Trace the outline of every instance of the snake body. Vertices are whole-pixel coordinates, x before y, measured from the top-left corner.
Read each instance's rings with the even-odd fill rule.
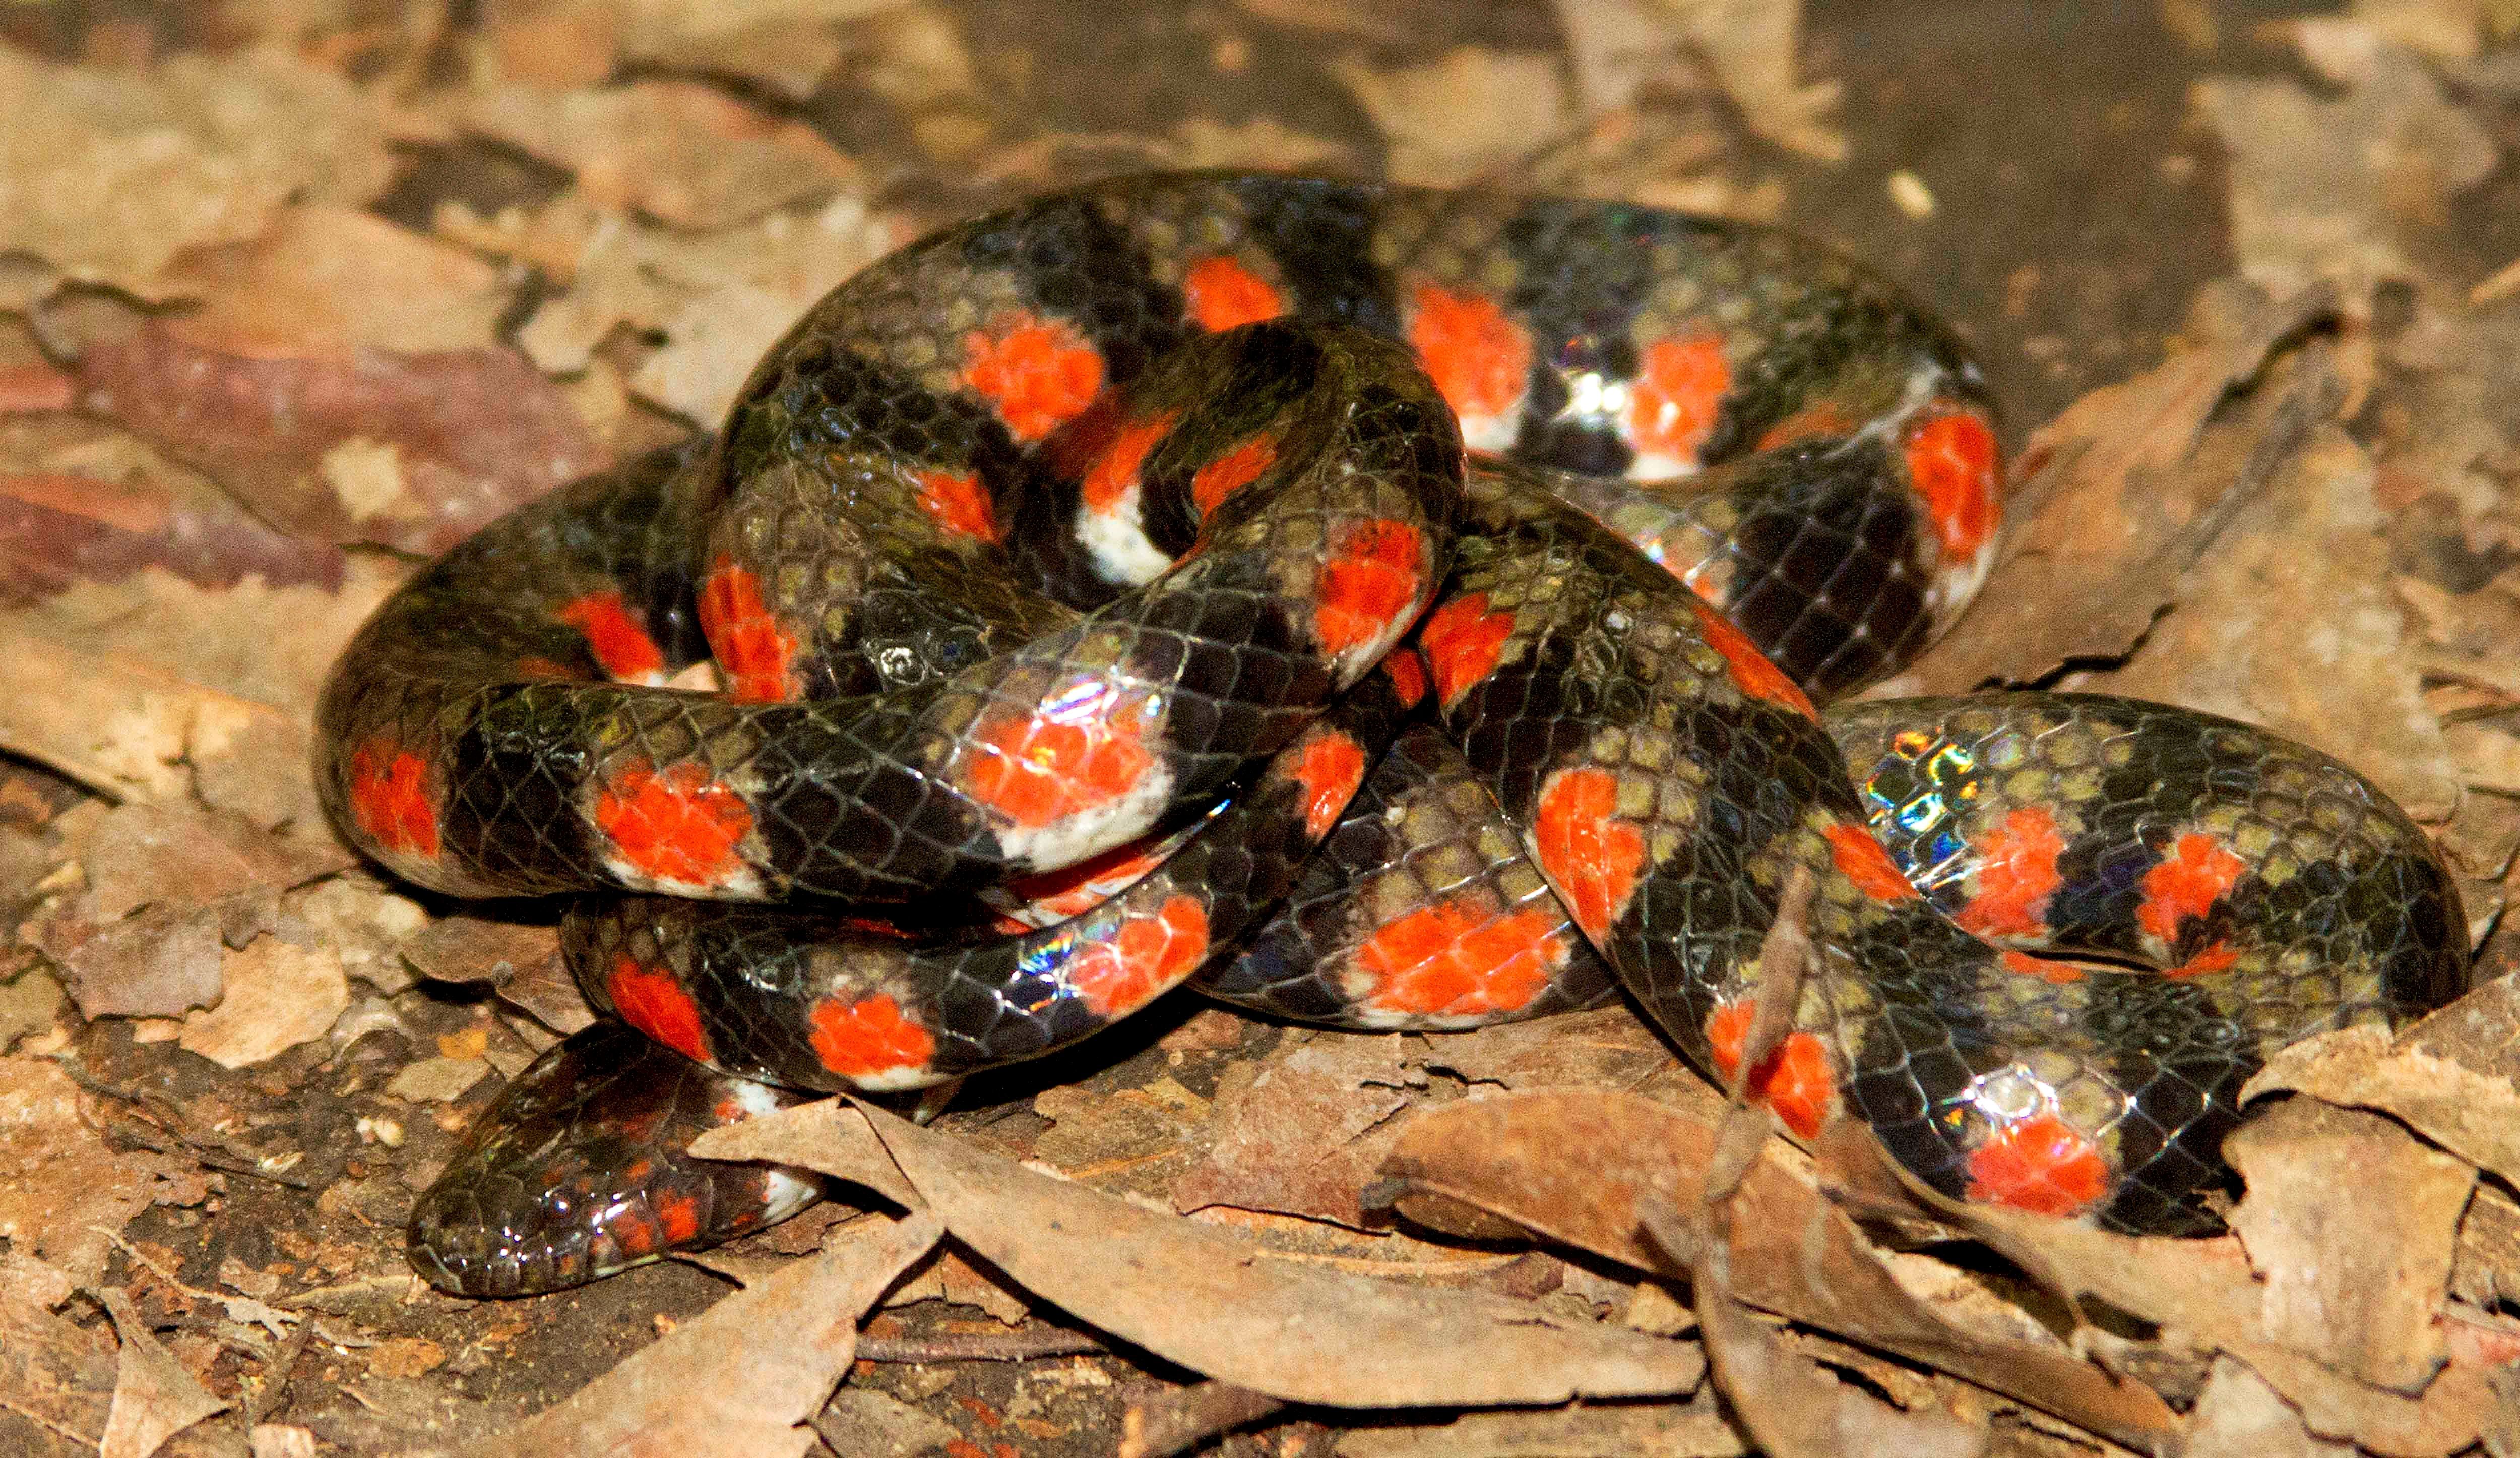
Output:
[[[321,704],[317,778],[343,836],[399,876],[458,895],[578,893],[562,941],[589,998],[666,1051],[603,1033],[530,1075],[414,1214],[414,1259],[441,1285],[490,1294],[548,1288],[758,1223],[805,1197],[778,1179],[659,1152],[665,1109],[728,1118],[790,1090],[908,1089],[1054,1050],[1184,982],[1277,1015],[1367,1027],[1461,1027],[1627,995],[1708,1072],[1733,1072],[1752,1020],[1755,956],[1794,868],[1811,872],[1820,965],[1749,1086],[1797,1134],[1853,1116],[1916,1177],[1947,1194],[2152,1230],[2192,1226],[2240,1085],[2271,1049],[2313,1030],[2427,1010],[2460,990],[2465,932],[2452,883],[2418,828],[2345,766],[2246,725],[2129,700],[2030,694],[1813,707],[1906,662],[1965,605],[1993,558],[2000,475],[1992,402],[1954,335],[1850,260],[1779,231],[1617,205],[1237,174],[1130,177],[1038,200],[933,235],[843,284],[764,358],[715,438],[644,458],[515,513],[414,577],[347,649]],[[706,655],[723,692],[664,686]]]

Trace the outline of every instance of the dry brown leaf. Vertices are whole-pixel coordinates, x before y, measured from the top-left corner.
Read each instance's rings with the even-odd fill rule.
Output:
[[[215,1002],[221,994],[222,931],[220,914],[210,908],[170,906],[152,909],[102,927],[59,917],[28,925],[24,934],[62,970],[66,988],[85,1017],[175,1017]]]
[[[2386,518],[2372,499],[2373,469],[2368,453],[2340,427],[2325,424],[2269,484],[2265,499],[2239,509],[2214,546],[2181,581],[2181,606],[2156,625],[2150,642],[2125,668],[2078,681],[2077,686],[2182,705],[2260,724],[2352,763],[2419,821],[2446,819],[2461,798],[2461,780],[2436,718],[2423,704],[2421,674],[2387,578]]]
[[[34,1302],[19,1299],[0,1287],[0,1403],[54,1432],[93,1446],[105,1431],[115,1381],[115,1361],[106,1332],[84,1330]]]
[[[1707,1090],[1677,1108],[1621,1094],[1554,1092],[1467,1101],[1413,1117],[1385,1166],[1386,1173],[1639,1269],[1661,1269],[1662,1257],[1639,1231],[1638,1201],[1655,1196],[1685,1209],[1702,1198],[1701,1175],[1715,1158],[1721,1098]],[[1958,1375],[2136,1446],[2176,1428],[2176,1418],[2150,1391],[2115,1383],[2025,1325],[2007,1333],[1977,1322],[1958,1327],[1906,1293],[1852,1226],[1772,1142],[1748,1173],[1732,1226],[1730,1276],[1742,1300]]]
[[[2467,111],[2450,101],[2426,64],[2351,22],[2295,27],[2306,57],[2349,89],[2336,100],[2321,100],[2293,80],[2215,76],[2194,83],[2190,103],[2222,139],[2230,160],[2233,246],[2244,275],[2275,292],[2288,292],[2320,278],[2338,281],[2358,304],[2380,280],[2416,274],[2407,243],[2441,222],[2452,197],[2482,180],[2495,166],[2498,153],[2490,136]]]
[[[212,1009],[188,1015],[179,1041],[182,1047],[232,1070],[268,1061],[299,1043],[323,1037],[348,1004],[348,988],[338,951],[331,946],[302,947],[267,934],[222,959],[223,997]]]
[[[544,369],[563,373],[584,369],[595,346],[622,324],[664,334],[667,342],[644,361],[631,384],[639,392],[692,419],[713,422],[722,415],[751,365],[821,296],[875,258],[909,240],[910,226],[890,214],[870,214],[863,199],[851,192],[805,215],[781,210],[729,229],[694,236],[601,211],[564,258],[568,292],[543,302],[518,333],[518,342]],[[566,212],[576,195],[556,202],[547,212]]]
[[[83,1284],[94,1282],[104,1269],[113,1233],[153,1203],[192,1204],[207,1193],[200,1171],[188,1162],[143,1150],[117,1151],[81,1114],[77,1089],[68,1074],[48,1059],[0,1056],[0,1232],[17,1252],[37,1255]]]
[[[843,1387],[812,1420],[815,1430],[836,1454],[876,1458],[926,1458],[932,1454],[945,1454],[962,1434],[951,1425],[894,1396],[866,1388]]]
[[[2350,1458],[2353,1446],[2312,1437],[2296,1411],[2261,1378],[2241,1364],[2228,1357],[2216,1360],[2211,1377],[2193,1411],[2185,1458]]]
[[[1576,121],[1559,63],[1552,57],[1463,46],[1426,64],[1382,69],[1354,57],[1334,61],[1330,68],[1373,118],[1388,140],[1388,180],[1424,186],[1451,186],[1470,182],[1514,163],[1565,133]]]
[[[1426,1289],[1273,1259],[1252,1243],[1045,1175],[873,1110],[860,1111],[918,1192],[959,1240],[1034,1295],[1087,1322],[1211,1378],[1290,1400],[1353,1407],[1561,1402],[1575,1395],[1658,1395],[1694,1389],[1703,1367],[1693,1348],[1611,1328],[1554,1323],[1538,1305],[1470,1290]],[[836,1160],[798,1146],[782,1146],[777,1158],[853,1179],[869,1179],[864,1135],[845,1134]],[[1301,1348],[1282,1340],[1294,1328],[1316,1336]],[[701,1151],[715,1158],[729,1149],[714,1133]],[[1478,1363],[1462,1363],[1464,1349],[1483,1353]]]
[[[858,1323],[902,1272],[932,1249],[942,1231],[937,1220],[923,1213],[871,1227],[721,1301],[507,1435],[472,1447],[473,1458],[572,1458],[576,1455],[668,1454],[683,1458],[759,1458],[804,1453],[816,1443],[814,1432],[801,1426],[816,1412],[854,1360]]]
[[[0,748],[25,755],[113,797],[158,803],[192,796],[264,825],[318,826],[323,822],[307,768],[309,742],[304,726],[269,706],[184,680],[144,661],[113,654],[101,654],[29,637],[13,644],[10,678],[19,691],[0,700]]]
[[[2226,1140],[2225,1155],[2247,1181],[2247,1194],[2230,1216],[2230,1225],[2265,1277],[2265,1326],[2270,1338],[2376,1387],[2418,1390],[2448,1354],[2436,1318],[2449,1280],[2458,1222],[2474,1184],[2475,1170],[2468,1163],[2418,1143],[2398,1124],[2372,1115],[2296,1098],[2256,1118]],[[2358,1188],[2386,1193],[2386,1199],[2338,1199],[2338,1193]]]
[[[2299,1043],[2277,1053],[2242,1091],[2244,1099],[2279,1089],[2307,1093],[2328,1103],[2376,1109],[2406,1122],[2428,1140],[2507,1180],[2520,1176],[2520,986],[2506,979],[2492,981],[2395,1035],[2378,1028],[2348,1029]]]
[[[1938,1413],[1899,1410],[1843,1382],[1797,1353],[1732,1296],[1723,1279],[1720,1247],[1708,1245],[1709,1259],[1695,1266],[1692,1281],[1702,1334],[1716,1382],[1762,1451],[1778,1458],[1845,1458],[1857,1454],[1877,1454],[1884,1458],[1976,1458],[1987,1450],[1989,1431]]]
[[[1393,1118],[1424,1084],[1424,1045],[1418,1038],[1334,1035],[1288,1038],[1258,1064],[1235,1067],[1220,1089],[1205,1151],[1195,1165],[1173,1181],[1170,1192],[1174,1207],[1185,1213],[1214,1205],[1311,1216],[1358,1227],[1366,1222],[1358,1193],[1372,1178],[1398,1130]]]
[[[1475,1412],[1433,1426],[1379,1426],[1339,1435],[1336,1451],[1343,1458],[1561,1458],[1581,1454],[1655,1454],[1670,1458],[1739,1458],[1750,1451],[1732,1425],[1707,1403],[1591,1405],[1556,1410]]]
[[[2259,377],[2274,349],[2329,313],[2332,297],[2307,292],[2139,376],[2089,393],[2033,434],[2019,461],[2002,555],[1976,606],[1937,647],[1896,682],[1903,692],[1964,693],[1990,679],[2030,682],[2072,660],[2123,656],[2174,597],[2179,571],[2207,545],[2191,538],[2221,526],[2220,499],[2244,486],[2222,460],[2196,464],[2201,439],[2229,391]],[[2236,430],[2252,443],[2275,421],[2295,447],[2323,412],[2321,383],[2315,377],[2284,389],[2260,388],[2255,409],[2234,409],[2250,423]]]
[[[181,292],[160,271],[183,248],[250,239],[286,200],[302,196],[357,205],[382,183],[389,171],[381,111],[341,77],[277,47],[225,57],[181,56],[139,72],[44,64],[14,48],[0,49],[0,94],[9,97],[10,124],[0,128],[0,251],[22,251],[71,278],[108,283],[153,299]]]
[[[170,1436],[230,1405],[204,1390],[186,1368],[157,1341],[121,1288],[103,1287],[96,1292],[111,1316],[120,1343],[113,1391],[105,1430],[99,1445],[99,1458],[151,1458]]]
[[[1822,162],[1836,163],[1848,157],[1851,147],[1845,131],[1827,118],[1838,105],[1842,88],[1834,80],[1805,83],[1798,76],[1803,57],[1801,0],[1654,0],[1685,31],[1689,42],[1713,68],[1720,84],[1737,106],[1752,129],[1769,140]]]
[[[171,338],[197,349],[245,357],[351,362],[361,350],[382,350],[411,355],[489,348],[511,294],[492,265],[460,248],[403,229],[371,213],[335,206],[307,205],[284,209],[266,231],[243,243],[191,251],[170,263],[166,277],[203,306],[165,321]]]
[[[13,471],[0,465],[0,603],[26,603],[59,593],[81,581],[112,581],[156,564],[198,585],[224,588],[250,574],[271,585],[312,584],[331,591],[341,582],[343,563],[338,548],[289,537],[266,526],[188,472],[160,463],[158,473],[127,485],[66,470]],[[0,449],[8,458],[71,458],[76,447],[44,449],[25,439],[27,430],[0,428],[8,440]]]
[[[648,79],[621,86],[554,95],[515,86],[462,96],[452,107],[460,123],[564,165],[576,173],[577,186],[600,206],[641,212],[672,226],[693,229],[726,228],[792,204],[819,199],[859,183],[858,167],[802,122],[773,117],[709,85],[677,79]]]
[[[184,337],[163,321],[152,321],[123,338],[89,345],[77,363],[82,409],[112,420],[218,479],[260,517],[294,536],[333,542],[372,541],[423,554],[442,552],[506,511],[605,464],[603,453],[562,390],[516,355],[493,346],[432,352],[363,349],[342,356],[319,341],[276,356],[268,339]]]

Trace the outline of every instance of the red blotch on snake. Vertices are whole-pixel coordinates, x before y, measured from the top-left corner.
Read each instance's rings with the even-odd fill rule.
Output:
[[[1353,525],[1332,551],[1318,575],[1314,632],[1324,652],[1334,656],[1371,643],[1393,630],[1396,620],[1414,605],[1420,582],[1423,540],[1418,530],[1404,522],[1375,519]]]
[[[1388,676],[1404,707],[1414,708],[1421,702],[1428,688],[1427,672],[1424,661],[1415,649],[1403,647],[1386,656],[1380,666]]]
[[[380,740],[360,745],[349,756],[347,793],[353,819],[361,831],[387,852],[428,857],[439,854],[440,843],[432,776],[424,756]]]
[[[585,594],[560,607],[555,615],[578,629],[603,668],[615,679],[632,680],[661,672],[664,661],[662,652],[629,611],[622,594],[616,590]]]
[[[1293,779],[1302,787],[1306,833],[1315,842],[1328,835],[1362,782],[1367,768],[1364,748],[1352,737],[1333,731],[1323,731],[1303,745],[1290,772]]]
[[[1938,410],[1921,416],[1909,432],[1901,450],[1912,483],[1923,499],[1945,554],[1958,559],[1972,558],[1993,533],[1998,518],[1996,441],[1991,428],[1977,414],[1945,402]]]
[[[1254,480],[1276,460],[1276,439],[1263,435],[1245,442],[1231,452],[1199,468],[1194,474],[1192,486],[1192,497],[1202,518],[1210,514],[1225,497]]]
[[[1954,918],[1961,928],[1979,935],[2035,935],[2044,931],[2047,903],[2063,880],[2058,863],[2067,842],[2051,811],[2041,805],[2011,809],[2002,823],[1978,841],[1974,893]]]
[[[982,719],[970,736],[977,755],[967,772],[967,788],[975,798],[1028,830],[1117,799],[1135,788],[1153,759],[1144,740],[1136,699],[1106,694],[1085,712],[1060,711],[1041,714],[996,714]]]
[[[1532,830],[1537,861],[1566,902],[1579,928],[1598,945],[1632,898],[1647,853],[1642,831],[1615,815],[1618,782],[1608,770],[1578,766],[1552,774],[1538,799]]]
[[[918,473],[920,508],[939,529],[952,534],[993,543],[1000,539],[991,500],[975,473],[929,470]]]
[[[1183,289],[1191,317],[1206,331],[1217,332],[1278,317],[1287,311],[1279,292],[1263,278],[1230,255],[1217,254],[1199,258],[1185,274]]]
[[[1655,341],[1643,346],[1640,373],[1633,388],[1628,422],[1631,444],[1639,453],[1659,455],[1692,463],[1716,423],[1722,400],[1732,385],[1730,367],[1722,342],[1710,334],[1698,334]]]
[[[1725,663],[1728,676],[1744,695],[1787,707],[1817,721],[1817,710],[1796,682],[1772,662],[1726,615],[1694,595],[1688,600],[1698,617],[1702,638]]]
[[[768,610],[757,574],[723,556],[717,559],[701,589],[698,609],[699,622],[726,679],[728,695],[741,703],[785,702],[797,697],[801,686],[793,673],[799,640]]]
[[[1173,895],[1153,914],[1129,917],[1108,939],[1079,948],[1069,962],[1065,979],[1097,1017],[1114,1018],[1138,1008],[1193,972],[1208,949],[1208,924],[1203,905],[1192,895]]]
[[[1457,295],[1429,283],[1415,287],[1406,336],[1446,400],[1466,423],[1489,421],[1504,416],[1519,401],[1528,385],[1534,352],[1531,337],[1493,300],[1473,295]]]
[[[631,956],[619,956],[606,980],[606,993],[622,1020],[661,1044],[695,1061],[706,1061],[711,1057],[697,1005],[670,970],[646,968]]]
[[[860,1080],[925,1068],[935,1048],[933,1036],[917,1023],[905,1017],[898,1002],[889,994],[878,994],[851,1001],[825,998],[809,1009],[810,1040],[819,1063],[840,1077]]]
[[[1167,412],[1151,419],[1120,425],[1111,431],[1108,441],[1087,469],[1080,483],[1080,494],[1086,509],[1099,515],[1112,513],[1141,482],[1141,474],[1149,451],[1173,429],[1178,415]]]
[[[739,847],[753,824],[751,810],[738,791],[712,778],[702,766],[686,760],[656,772],[646,758],[630,758],[597,788],[591,816],[624,861],[641,874],[657,881],[713,888],[744,866]]]
[[[1816,1136],[1826,1117],[1835,1087],[1825,1046],[1815,1033],[1796,1029],[1780,1040],[1755,1068],[1744,1084],[1746,1097],[1775,1111],[1789,1130],[1806,1139]],[[1709,1018],[1705,1030],[1716,1069],[1728,1080],[1736,1075],[1756,1010],[1755,1001],[1743,1000],[1721,1005]]]
[[[2145,933],[2165,943],[2175,943],[2182,921],[2202,917],[2226,894],[2247,870],[2244,860],[2206,833],[2191,833],[2179,838],[2166,857],[2144,874],[2140,886],[2144,897],[2137,912],[2138,923]]]
[[[1968,1158],[1970,1200],[2049,1215],[2070,1216],[2091,1208],[2106,1197],[2112,1177],[2107,1159],[2090,1140],[2052,1115],[2043,1115],[1999,1126]]]
[[[2081,980],[2085,975],[2084,969],[2073,964],[2040,957],[2017,950],[2007,949],[2002,952],[2002,963],[2008,971],[2061,985]]]
[[[1024,908],[1063,918],[1083,914],[1110,898],[1163,863],[1155,852],[1167,837],[1152,834],[1059,869],[1009,880],[1002,888]],[[1019,918],[1015,926],[1029,930],[1037,923]]]
[[[1429,616],[1418,633],[1441,706],[1450,707],[1467,688],[1493,671],[1514,627],[1510,613],[1487,614],[1488,599],[1484,593],[1470,592],[1448,601]]]
[[[1885,848],[1865,828],[1841,823],[1824,827],[1821,833],[1828,843],[1833,866],[1868,897],[1876,901],[1891,902],[1916,898],[1919,894]]]
[[[995,320],[989,330],[965,335],[963,380],[969,388],[989,401],[1018,442],[1036,441],[1086,410],[1102,388],[1105,369],[1101,355],[1070,324],[1018,311]]]
[[[1463,894],[1413,911],[1375,930],[1355,955],[1356,968],[1373,980],[1373,989],[1358,1000],[1380,1010],[1423,1016],[1466,1017],[1517,1011],[1531,1004],[1568,954],[1558,917],[1545,910],[1528,909],[1508,914],[1482,898]]]

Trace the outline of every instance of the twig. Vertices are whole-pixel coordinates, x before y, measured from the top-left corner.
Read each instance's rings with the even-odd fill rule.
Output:
[[[1004,1334],[951,1334],[929,1337],[898,1337],[860,1335],[856,1353],[859,1358],[880,1363],[928,1363],[958,1361],[1018,1361],[1052,1356],[1108,1354],[1108,1346],[1089,1333],[1046,1327]]]

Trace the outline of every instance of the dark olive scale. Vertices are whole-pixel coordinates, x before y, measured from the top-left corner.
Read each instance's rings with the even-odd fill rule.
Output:
[[[1593,930],[1513,1017],[1597,999],[1605,965],[1692,1060],[1721,1066],[1713,1025],[1746,1006],[1748,970],[1793,866],[1816,873],[1822,966],[1795,1011],[1825,1051],[1824,1095],[1945,1192],[2011,1200],[1986,1159],[2035,1094],[2104,1162],[2090,1212],[2125,1228],[2189,1228],[2239,1081],[2292,1027],[2404,1015],[2456,990],[2463,918],[2423,838],[2358,780],[2272,738],[2161,707],[2035,697],[2037,759],[2122,732],[2152,748],[2087,772],[1953,780],[1958,757],[2006,753],[1980,706],[1859,707],[1831,723],[1842,738],[1962,735],[1953,754],[1842,756],[1785,685],[1825,696],[1890,672],[1952,619],[1985,567],[1994,420],[1979,375],[1948,329],[1842,257],[1777,231],[1621,205],[1251,176],[1123,177],[952,228],[869,268],[805,316],[745,385],[717,446],[648,458],[517,513],[413,579],[347,651],[320,709],[319,786],[343,836],[396,872],[448,891],[508,894],[661,884],[721,900],[639,896],[579,904],[563,936],[590,998],[718,1068],[803,1087],[906,1087],[1042,1053],[1091,1033],[1183,977],[1286,1015],[1385,1025],[1460,1025],[1457,1011],[1361,1005],[1357,961],[1392,910],[1450,896]],[[414,1212],[414,1263],[450,1288],[501,1295],[585,1279],[761,1217],[749,1195],[678,1159],[639,1162],[620,1141],[701,1097],[600,1033],[573,1038],[528,1077]],[[2030,977],[1950,923],[1973,875],[1918,805],[1966,791],[1980,809],[2041,787],[2072,832],[2046,913],[2082,947],[2222,972]],[[1204,817],[1178,852],[1096,909],[1034,933],[997,934],[960,891]],[[1641,460],[1620,413],[1664,341],[1722,352],[1697,477],[1661,486],[1566,475]],[[1503,327],[1529,349],[1507,466],[1462,475],[1459,430],[1398,342],[1452,308],[1427,342],[1439,378],[1490,380],[1458,333]],[[1145,742],[1057,767],[1088,808],[1017,813],[974,765],[1059,757],[1068,726],[1107,735],[1111,703],[1145,713]],[[2251,841],[2249,868],[2147,940],[2148,876],[2192,836]],[[1442,772],[1422,727],[1373,768],[1398,720],[1372,652],[1425,608]],[[591,680],[628,643],[658,677],[688,663],[706,609],[725,674],[764,704]],[[602,1171],[651,1171],[618,1231],[564,1232]],[[1934,899],[1892,890],[1848,841],[1868,814]],[[1217,503],[1198,501],[1200,472],[1260,440],[1268,465]],[[1207,336],[1192,314],[1274,299],[1296,318]],[[1733,615],[1781,671],[1707,628],[1678,573]],[[1129,522],[1106,501],[1130,440],[1147,443]],[[1155,553],[1197,549],[1149,588],[1129,532]],[[769,1096],[715,1081],[711,1116]],[[1327,812],[1355,777],[1372,787],[1334,825]]]

